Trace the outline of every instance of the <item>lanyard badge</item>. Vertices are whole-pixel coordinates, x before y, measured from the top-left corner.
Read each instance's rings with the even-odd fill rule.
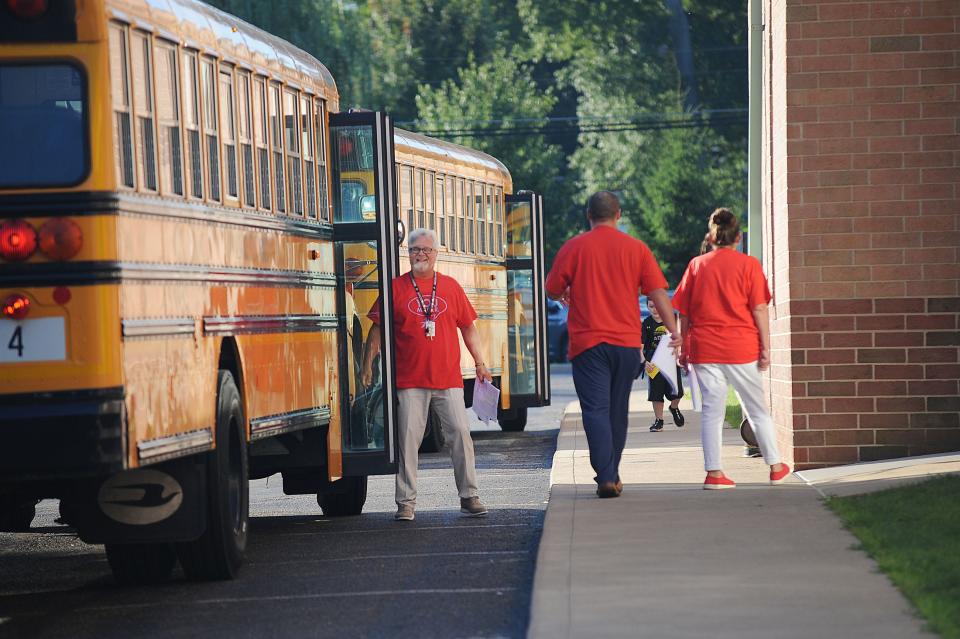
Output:
[[[425,318],[424,327],[426,337],[432,340],[435,336],[436,332],[436,324],[433,318],[433,314],[436,303],[437,275],[434,273],[432,289],[429,306],[426,303],[420,291],[412,272],[410,272],[410,278],[416,294],[420,308]]]

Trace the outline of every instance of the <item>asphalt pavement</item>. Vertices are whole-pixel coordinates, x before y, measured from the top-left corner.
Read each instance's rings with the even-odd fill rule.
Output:
[[[422,455],[416,521],[394,522],[393,477],[371,477],[367,503],[361,517],[323,518],[313,496],[284,496],[279,476],[251,483],[251,533],[245,566],[235,581],[197,584],[185,581],[178,571],[170,583],[156,587],[122,588],[114,584],[101,547],[83,544],[65,527],[54,524],[57,502],[42,502],[31,534],[0,534],[0,637],[126,639],[136,637],[425,637],[524,637],[527,628],[534,567],[548,496],[550,469],[562,410],[574,397],[568,365],[554,367],[554,405],[530,411],[529,425],[524,433],[502,433],[498,426],[473,422],[481,498],[491,511],[487,518],[462,518],[447,452]]]

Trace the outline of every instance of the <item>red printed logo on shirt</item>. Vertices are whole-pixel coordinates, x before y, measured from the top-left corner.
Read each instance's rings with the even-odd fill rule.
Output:
[[[420,305],[419,301],[416,296],[409,298],[407,305],[407,310],[413,315],[417,316],[421,319],[421,323],[425,323],[426,320],[424,312]],[[437,321],[440,315],[448,310],[448,303],[444,298],[437,296],[434,302],[435,309],[431,313],[433,321]]]

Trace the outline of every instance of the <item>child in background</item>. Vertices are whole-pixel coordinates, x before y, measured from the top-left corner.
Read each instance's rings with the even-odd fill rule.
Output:
[[[665,397],[670,400],[670,412],[677,427],[683,427],[685,422],[684,418],[678,407],[680,399],[683,395],[683,390],[679,367],[677,369],[677,393],[673,395],[671,385],[650,361],[662,337],[668,333],[654,304],[648,298],[647,305],[651,315],[642,322],[642,340],[645,371],[648,377],[648,400],[652,403],[655,415],[655,421],[649,430],[654,433],[663,430],[663,410]]]

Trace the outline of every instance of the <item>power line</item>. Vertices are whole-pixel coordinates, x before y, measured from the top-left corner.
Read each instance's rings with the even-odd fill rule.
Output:
[[[470,138],[585,133],[604,133],[729,126],[747,124],[747,109],[732,109],[722,113],[698,117],[687,116],[662,118],[630,118],[619,121],[588,123],[586,118],[567,117],[513,120],[513,122],[530,121],[547,122],[541,126],[506,126],[423,129],[418,128],[419,121],[400,123],[424,135],[441,138]],[[491,120],[490,123],[504,123],[504,120]]]

